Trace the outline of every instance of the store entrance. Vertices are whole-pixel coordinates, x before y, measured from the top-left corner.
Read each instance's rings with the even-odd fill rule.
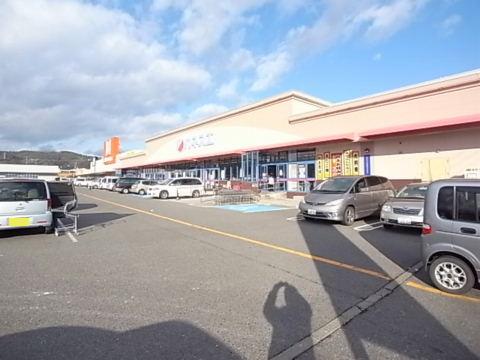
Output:
[[[275,164],[261,165],[261,187],[263,190],[274,191],[285,191],[287,178],[286,179],[287,169],[287,164],[285,163],[283,164]]]

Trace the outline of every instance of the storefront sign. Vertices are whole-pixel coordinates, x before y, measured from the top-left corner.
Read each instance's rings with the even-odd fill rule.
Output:
[[[344,150],[343,153],[343,157],[342,162],[343,164],[342,175],[352,175],[352,150]]]
[[[119,155],[120,151],[120,138],[118,137],[113,137],[104,142],[104,152],[103,161],[106,165],[115,163],[118,155]]]
[[[318,154],[317,157],[317,166],[316,179],[319,180],[323,180],[325,175],[324,174],[324,165],[323,154]]]
[[[203,134],[190,137],[181,139],[177,143],[177,152],[187,151],[204,147],[210,146],[215,144],[214,137],[212,133],[206,133],[208,134]]]
[[[360,173],[360,171],[359,166],[360,168],[359,159],[359,151],[353,151],[352,154],[352,175],[359,175]]]
[[[331,173],[330,171],[331,167],[330,158],[330,154],[329,152],[325,152],[324,155],[324,178],[329,178],[331,177]]]
[[[333,153],[331,156],[332,168],[331,172],[331,176],[338,176],[342,175],[342,153]]]

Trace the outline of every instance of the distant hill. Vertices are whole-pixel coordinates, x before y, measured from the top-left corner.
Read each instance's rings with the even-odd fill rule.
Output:
[[[61,151],[57,152],[53,151],[30,151],[26,150],[16,151],[0,151],[0,164],[18,164],[41,165],[58,165],[63,170],[78,168],[88,168],[93,156],[89,156],[69,151]]]

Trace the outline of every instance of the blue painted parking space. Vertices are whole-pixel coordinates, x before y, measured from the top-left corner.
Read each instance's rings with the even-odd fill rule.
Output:
[[[244,213],[248,213],[265,212],[272,211],[287,210],[288,208],[281,207],[277,206],[260,204],[240,204],[236,205],[226,205],[214,206],[217,208],[241,212]]]

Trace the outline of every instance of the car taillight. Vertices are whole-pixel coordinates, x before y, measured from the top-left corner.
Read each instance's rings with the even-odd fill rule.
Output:
[[[47,199],[47,210],[50,211],[52,206],[52,201],[51,199]]]
[[[423,224],[422,229],[422,235],[428,235],[432,233],[432,227],[428,224]]]

